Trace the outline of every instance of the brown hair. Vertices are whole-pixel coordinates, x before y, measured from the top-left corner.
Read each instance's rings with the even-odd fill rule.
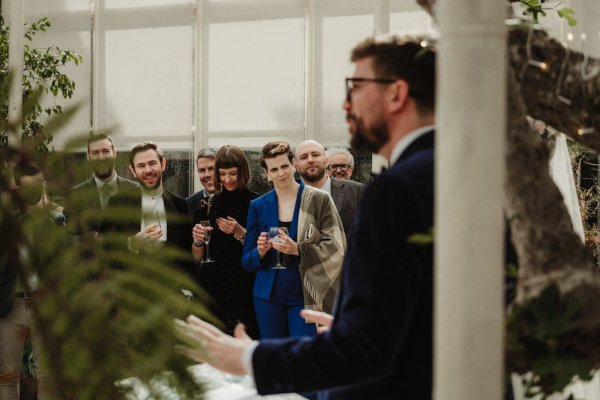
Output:
[[[89,148],[91,143],[97,142],[105,139],[109,141],[113,150],[115,149],[114,144],[112,138],[104,133],[100,132],[102,133],[92,133],[88,138],[87,144],[87,148],[88,154],[90,149]]]
[[[433,112],[435,103],[435,50],[432,44],[432,39],[424,35],[419,36],[388,36],[381,38],[375,38],[371,37],[361,42],[352,51],[350,61],[354,62],[369,57],[373,57],[373,68],[378,78],[397,78],[405,81],[409,86],[409,96],[415,101],[418,112]]]
[[[261,157],[261,165],[266,171],[267,167],[264,159],[274,158],[278,156],[283,154],[287,154],[289,161],[292,162],[294,158],[294,154],[291,150],[289,143],[282,141],[274,141],[268,143],[263,147]]]
[[[145,141],[135,146],[130,152],[129,157],[130,166],[135,167],[133,162],[134,158],[137,153],[149,150],[154,150],[157,154],[161,163],[165,157],[163,153],[154,142],[149,141]]]
[[[243,151],[238,147],[230,145],[225,145],[219,149],[216,155],[214,178],[214,182],[218,191],[222,190],[222,186],[220,181],[219,172],[220,169],[234,168],[238,168],[238,173],[237,190],[246,188],[250,179],[250,169],[247,157]]]

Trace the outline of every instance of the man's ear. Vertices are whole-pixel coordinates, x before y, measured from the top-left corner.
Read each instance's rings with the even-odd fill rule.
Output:
[[[389,101],[390,111],[397,111],[403,108],[408,100],[409,96],[409,92],[410,88],[407,82],[403,80],[398,80],[390,85]]]
[[[136,179],[137,177],[135,171],[135,170],[131,164],[130,163],[129,168],[132,174]]]
[[[166,168],[166,160],[163,156],[163,158],[161,162],[161,168],[162,172],[164,172]]]

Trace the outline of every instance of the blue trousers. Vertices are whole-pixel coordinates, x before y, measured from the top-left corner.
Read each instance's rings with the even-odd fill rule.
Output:
[[[304,307],[304,303],[301,283],[299,273],[297,269],[290,269],[286,270],[278,270],[269,300],[254,297],[254,305],[261,339],[270,338],[316,336],[316,325],[312,323],[306,323],[304,319],[300,317],[300,312]]]

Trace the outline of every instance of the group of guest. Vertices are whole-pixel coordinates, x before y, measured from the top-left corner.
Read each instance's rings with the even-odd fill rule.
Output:
[[[234,146],[224,146],[218,152],[209,148],[201,149],[196,160],[199,177],[204,189],[187,198],[194,221],[192,254],[201,263],[207,252],[213,261],[202,263],[198,273],[199,284],[215,299],[215,312],[225,324],[226,331],[232,332],[238,322],[244,322],[251,337],[276,337],[314,335],[316,331],[314,324],[307,324],[300,316],[300,309],[307,308],[331,312],[338,288],[345,243],[344,229],[349,229],[363,185],[355,182],[340,183],[326,175],[327,158],[323,147],[312,140],[298,145],[295,158],[287,142],[270,142],[262,148],[261,165],[274,189],[262,196],[246,188],[250,178],[249,162],[242,150]],[[271,240],[268,235],[269,228],[286,228],[277,231],[278,240]],[[296,171],[301,174],[302,180],[298,182],[293,178]],[[315,191],[313,187],[330,191],[331,197],[322,191]],[[210,234],[210,243],[206,245],[206,236]]]
[[[209,307],[230,333],[239,322],[244,323],[250,336],[256,338],[316,335],[316,327],[299,316],[303,308],[332,312],[339,285],[347,235],[364,185],[350,180],[354,164],[353,156],[345,149],[332,149],[329,159],[322,145],[314,141],[305,141],[297,147],[295,156],[287,142],[270,142],[262,148],[261,166],[274,189],[261,196],[247,188],[251,175],[248,159],[240,148],[228,145],[216,150],[206,147],[198,153],[196,164],[202,190],[185,199],[165,189],[163,177],[167,161],[157,144],[145,142],[135,146],[129,153],[129,168],[135,181],[119,176],[115,170],[117,153],[113,139],[102,133],[89,136],[87,157],[92,177],[73,187],[67,202],[67,210],[49,201],[44,189],[42,169],[28,170],[17,181],[22,195],[30,203],[47,211],[57,224],[65,224],[78,241],[111,232],[122,234],[124,247],[133,253],[156,253],[166,243],[190,254],[190,262],[183,262],[178,266],[190,273],[211,298]],[[0,381],[0,393],[16,391],[22,343],[9,340],[4,336],[15,336],[14,313],[24,314],[15,306],[13,312],[4,312],[0,320],[1,345],[0,368],[16,373],[8,383]],[[17,298],[34,297],[36,287],[19,287]],[[287,228],[277,230],[277,241],[268,236],[269,228]],[[28,185],[30,174],[38,184]],[[295,180],[296,171],[301,175],[302,180]]]

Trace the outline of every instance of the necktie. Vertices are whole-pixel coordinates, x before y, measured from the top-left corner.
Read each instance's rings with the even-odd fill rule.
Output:
[[[103,185],[100,191],[101,193],[101,205],[104,209],[107,205],[110,197],[113,193],[112,187],[106,184],[104,185]]]

